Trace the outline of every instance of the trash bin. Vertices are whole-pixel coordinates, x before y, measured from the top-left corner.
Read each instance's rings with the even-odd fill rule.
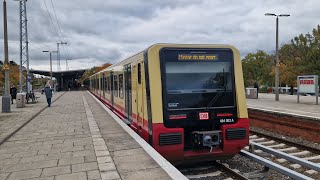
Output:
[[[257,99],[257,88],[246,88],[246,98],[253,99]]]
[[[17,93],[16,102],[16,106],[17,108],[21,108],[25,107],[25,94],[23,93]]]

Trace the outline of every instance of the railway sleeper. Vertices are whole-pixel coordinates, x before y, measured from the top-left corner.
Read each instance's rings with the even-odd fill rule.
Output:
[[[270,173],[270,168],[265,166],[263,170],[261,171],[255,171],[248,173],[244,173],[243,175],[249,179],[265,179]]]

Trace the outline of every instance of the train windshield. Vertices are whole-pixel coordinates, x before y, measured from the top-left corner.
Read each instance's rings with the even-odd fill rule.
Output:
[[[216,56],[216,59],[206,60],[199,60],[199,57],[206,59],[206,55],[193,55],[189,56],[187,52],[181,56],[179,52],[175,51],[169,51],[165,57],[167,57],[163,66],[164,70],[165,92],[167,107],[169,109],[203,108],[213,108],[227,106],[234,106],[234,89],[233,66],[233,54],[213,52],[215,55],[209,52],[210,56]],[[184,56],[192,59],[178,59]]]

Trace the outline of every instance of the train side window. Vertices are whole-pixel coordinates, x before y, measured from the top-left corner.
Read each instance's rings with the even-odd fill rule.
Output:
[[[117,80],[118,76],[116,75],[112,76],[114,77],[114,89],[113,93],[114,91],[114,96],[118,97],[118,78]]]
[[[103,91],[106,92],[107,92],[108,85],[107,82],[107,76],[104,75],[103,78],[103,82],[104,86],[102,87],[104,87]]]
[[[119,96],[122,100],[124,96],[123,85],[123,74],[119,74]]]
[[[138,83],[141,84],[141,63],[138,63]]]
[[[110,78],[112,76],[108,76],[107,80],[108,88],[108,93],[110,94],[111,89]]]
[[[109,93],[109,89],[108,78],[110,77],[106,76],[105,79],[105,87],[106,85],[105,89],[106,87],[106,92]]]

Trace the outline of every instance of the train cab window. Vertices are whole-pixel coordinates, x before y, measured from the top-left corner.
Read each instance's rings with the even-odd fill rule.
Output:
[[[138,63],[138,83],[141,84],[141,63]]]
[[[120,74],[119,77],[119,96],[122,100],[124,96],[123,83],[123,74]]]
[[[114,96],[118,97],[118,76],[116,75],[112,76],[114,77],[114,91],[113,89]]]

